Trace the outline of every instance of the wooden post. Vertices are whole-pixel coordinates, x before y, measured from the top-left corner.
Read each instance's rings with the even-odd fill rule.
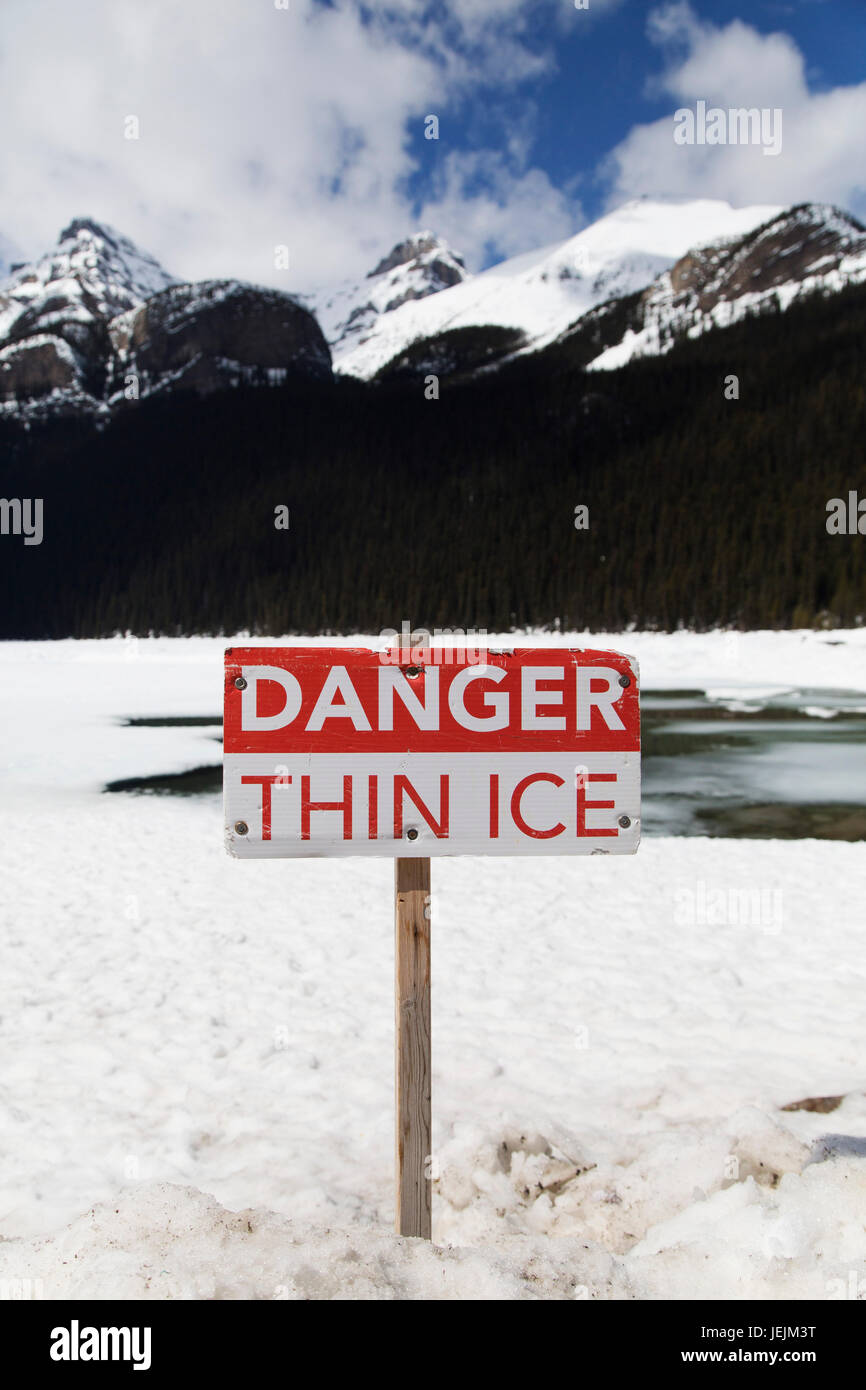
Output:
[[[395,1139],[396,1197],[395,1228],[398,1234],[431,1239],[432,1182],[429,1173],[431,1143],[430,922],[430,858],[396,858],[395,863],[395,1014],[396,1030],[395,1075],[396,1127]]]

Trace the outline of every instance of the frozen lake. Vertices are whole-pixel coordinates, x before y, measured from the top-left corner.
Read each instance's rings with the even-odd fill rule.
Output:
[[[860,691],[794,687],[771,692],[743,681],[735,691],[643,690],[642,701],[643,833],[647,835],[730,836],[741,838],[795,838],[866,839],[866,700]],[[183,716],[159,715],[130,720],[127,727],[201,732],[203,758],[209,750],[213,759],[194,768],[116,779],[107,788],[115,792],[220,796],[223,775],[220,761],[221,715],[215,713]],[[164,743],[168,759],[172,742],[167,734]]]
[[[0,1103],[0,1281],[40,1281],[45,1297],[669,1298],[837,1298],[864,1276],[866,1200],[862,914],[866,875],[865,844],[803,837],[823,807],[833,831],[862,813],[866,632],[631,635],[583,639],[637,656],[644,690],[646,840],[634,857],[458,858],[437,861],[433,881],[434,1248],[393,1236],[393,871],[389,860],[236,862],[225,855],[218,781],[223,647],[221,639],[0,644],[0,776],[8,821],[0,884],[0,1047],[5,1058]],[[107,795],[105,784],[180,775],[193,795]],[[580,645],[580,638],[549,634],[520,645]]]

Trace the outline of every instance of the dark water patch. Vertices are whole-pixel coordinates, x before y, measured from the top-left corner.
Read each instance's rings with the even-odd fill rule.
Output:
[[[692,705],[705,699],[706,695],[703,689],[671,689],[655,690],[643,688],[641,692],[641,699],[642,705],[646,702],[662,704],[674,701],[679,701],[689,705]]]
[[[812,838],[853,842],[866,840],[866,807],[839,803],[788,804],[780,803],[753,803],[744,805],[727,805],[709,808],[705,806],[696,812],[697,832],[716,837],[782,839]]]
[[[702,690],[643,691],[642,789],[644,834],[784,839],[813,838],[859,841],[866,839],[866,696],[864,692],[787,687],[769,690],[724,689],[724,698],[709,699]],[[122,779],[108,784],[107,791],[164,795],[219,795],[223,771],[218,764],[201,766],[185,772]],[[127,727],[200,728],[205,742],[221,743],[219,715],[134,717],[125,721]]]
[[[221,726],[223,721],[221,715],[211,716],[175,716],[139,717],[129,718],[122,721],[125,727],[208,727]]]
[[[808,715],[802,708],[745,701],[742,708],[732,700],[726,704],[704,703],[699,706],[683,705],[653,705],[642,699],[641,710],[642,727],[662,726],[670,722],[738,722],[797,723],[812,730],[821,725],[831,726],[841,722],[865,722],[864,708],[854,709],[836,708],[830,717]]]
[[[641,753],[643,761],[663,757],[684,757],[742,747],[750,741],[748,733],[721,729],[713,732],[698,732],[647,728],[643,727],[641,741]]]
[[[191,795],[212,794],[222,789],[222,764],[201,766],[179,773],[158,774],[151,776],[120,779],[110,782],[103,788],[107,792],[120,792],[157,795]]]

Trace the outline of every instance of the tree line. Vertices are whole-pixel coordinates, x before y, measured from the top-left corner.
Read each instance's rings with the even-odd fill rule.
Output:
[[[72,418],[24,427],[8,418],[0,422],[3,496],[44,498],[44,540],[28,548],[14,535],[0,535],[0,636],[27,638],[135,634],[370,632],[402,623],[500,630],[526,626],[577,628],[850,625],[866,618],[866,537],[827,534],[827,500],[866,489],[862,442],[866,431],[866,288],[857,288],[680,343],[665,357],[634,362],[614,373],[587,373],[566,342],[476,377],[442,376],[438,399],[428,399],[421,370],[367,385],[354,381],[227,390],[207,397],[178,393],[130,404],[107,427]],[[740,399],[726,399],[725,380],[737,375]],[[575,507],[588,507],[588,527],[575,529]],[[274,525],[278,507],[289,508],[289,528]]]

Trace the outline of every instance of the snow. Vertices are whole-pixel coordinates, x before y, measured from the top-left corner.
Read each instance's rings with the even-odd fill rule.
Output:
[[[0,403],[0,413],[26,420],[47,418],[59,410],[98,415],[106,408],[83,389],[80,356],[87,357],[86,344],[91,328],[102,330],[113,317],[129,312],[155,293],[176,282],[150,255],[111,227],[80,217],[62,231],[56,247],[33,263],[23,265],[0,284],[0,345],[12,332],[20,332],[22,341],[0,348],[6,360],[32,347],[50,343],[58,354],[74,368],[74,383],[28,400],[11,400]],[[81,348],[80,354],[68,347],[64,336],[67,332]]]
[[[13,342],[4,347],[0,347],[0,362],[13,361],[16,357],[26,353],[32,349],[43,347],[51,347],[59,358],[67,363],[73,368],[77,367],[77,359],[73,350],[65,340],[48,333],[39,333],[22,340]]]
[[[93,304],[101,318],[107,319],[132,307],[175,282],[175,278],[163,269],[156,260],[114,229],[86,218],[74,220],[61,234],[56,247],[31,264],[24,265],[0,285],[0,339],[8,335],[22,311],[37,312],[41,304],[53,306],[59,298],[67,302],[62,317],[90,321],[94,316]]]
[[[0,1102],[0,1288],[30,1278],[45,1297],[260,1298],[837,1298],[866,1277],[866,1099],[864,1095],[862,917],[866,854],[863,844],[652,838],[630,859],[452,859],[434,865],[434,1246],[392,1235],[392,869],[387,859],[238,863],[224,854],[218,799],[103,795],[105,780],[219,761],[218,727],[126,727],[128,717],[220,714],[223,639],[98,641],[0,645],[0,716],[6,835],[0,915],[4,960]],[[700,689],[755,702],[798,688],[866,692],[866,631],[592,635],[639,658],[645,690]],[[702,921],[683,906],[712,891],[781,894],[779,919]],[[581,643],[583,634],[508,635],[489,645]],[[845,1097],[831,1114],[779,1108],[811,1096]]]
[[[727,327],[772,306],[786,312],[794,302],[816,293],[829,294],[866,281],[866,237],[858,223],[828,205],[812,204],[797,208],[762,229],[756,243],[770,242],[790,225],[802,233],[800,241],[786,248],[770,247],[767,254],[778,260],[801,252],[806,238],[817,230],[823,237],[832,237],[835,254],[819,253],[798,277],[757,292],[741,294],[729,301],[711,279],[700,286],[700,292],[675,293],[669,271],[662,271],[646,295],[642,328],[637,332],[627,329],[622,340],[606,349],[588,365],[590,370],[617,370],[635,357],[662,355],[670,351],[681,333],[693,339],[715,328]],[[700,301],[715,292],[720,295],[708,310],[700,309]],[[727,274],[731,267],[723,261],[720,273]]]
[[[693,337],[777,305],[783,309],[810,292],[831,293],[866,280],[866,235],[854,220],[830,205],[810,204],[785,211],[769,204],[737,209],[722,200],[640,199],[626,203],[568,240],[516,256],[477,275],[468,275],[459,255],[431,232],[420,232],[399,245],[360,282],[349,281],[303,296],[284,296],[281,291],[259,289],[256,293],[304,303],[319,319],[338,372],[368,379],[413,343],[454,329],[492,325],[521,333],[513,354],[534,352],[567,333],[588,311],[635,292],[646,291],[642,327],[606,349],[589,365],[598,371],[618,368],[637,356],[667,353],[681,333]],[[168,306],[185,318],[247,287],[235,280],[183,284],[116,230],[86,218],[77,218],[62,233],[56,248],[0,282],[0,344],[18,326],[30,335],[71,331],[83,343],[94,320],[108,324],[121,368],[128,351],[127,338],[135,312],[153,295],[168,290]],[[696,293],[674,294],[669,271],[687,252],[703,247],[722,247],[756,230],[776,260],[800,250],[800,242],[779,251],[780,220],[816,240],[815,258],[803,273],[769,289],[726,299],[719,293],[709,310],[701,310]],[[37,419],[60,408],[107,413],[105,405],[86,395],[80,385],[38,400],[4,403],[2,413]],[[720,274],[730,266],[720,257]],[[705,284],[702,299],[714,289]]]
[[[380,312],[367,328],[362,342],[334,337],[334,325],[330,320],[324,330],[332,340],[335,370],[367,379],[416,339],[467,326],[496,325],[520,329],[527,335],[527,346],[536,349],[556,337],[590,309],[608,300],[644,288],[692,247],[747,233],[777,215],[780,209],[772,205],[735,209],[721,200],[704,199],[689,201],[639,199],[625,204],[566,241],[514,257],[422,300],[413,300],[389,312]],[[314,300],[319,306],[325,298],[319,294]]]
[[[467,273],[461,258],[442,240],[429,231],[422,231],[398,246],[360,282],[348,281],[306,297],[308,308],[315,314],[332,349],[342,356],[359,343],[365,343],[375,329],[380,315],[393,312],[396,307],[409,300],[415,301],[444,290],[443,270],[450,280],[465,280]]]
[[[166,314],[171,316],[173,325],[180,326],[196,316],[204,309],[225,303],[237,296],[252,290],[262,299],[277,307],[284,306],[294,308],[298,302],[296,297],[276,289],[258,287],[247,282],[235,279],[222,280],[207,280],[169,285],[160,302]],[[130,322],[128,313],[122,321],[126,324]]]

